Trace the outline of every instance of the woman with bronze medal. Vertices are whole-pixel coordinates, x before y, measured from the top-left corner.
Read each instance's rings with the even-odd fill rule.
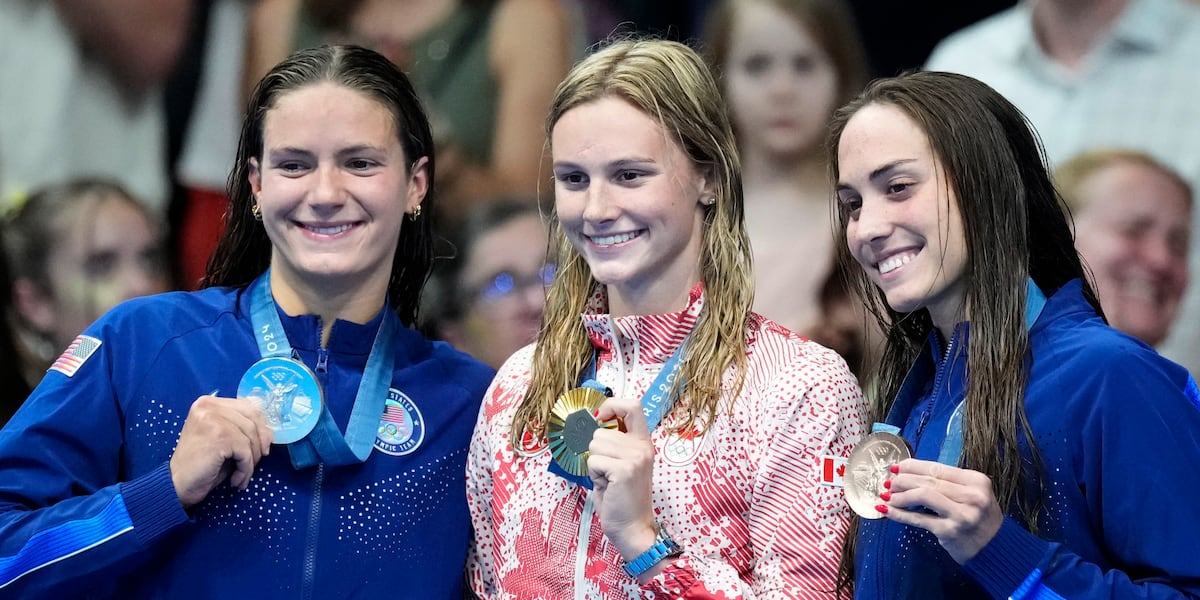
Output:
[[[499,371],[479,416],[468,465],[468,493],[476,535],[467,566],[473,592],[484,598],[631,598],[651,593],[663,597],[823,597],[834,588],[837,557],[849,512],[836,489],[820,484],[821,466],[825,457],[845,457],[865,428],[861,392],[839,356],[751,312],[753,280],[743,218],[739,165],[731,129],[716,84],[697,54],[679,43],[646,40],[615,42],[580,62],[558,88],[547,126],[553,162],[555,204],[551,256],[560,268],[548,294],[543,330],[537,342],[514,355]]]
[[[876,378],[873,432],[851,454],[845,480],[847,497],[858,515],[845,552],[841,580],[859,598],[1200,598],[1200,561],[1196,557],[1195,501],[1200,491],[1200,393],[1188,372],[1137,340],[1108,326],[1074,245],[1068,215],[1047,174],[1039,143],[1021,113],[995,91],[972,78],[944,73],[917,73],[875,82],[835,116],[830,140],[845,267],[855,272],[860,295],[880,319],[888,341]]]
[[[25,406],[0,434],[0,595],[7,597],[321,598],[407,596],[454,598],[462,596],[462,571],[470,534],[462,477],[472,421],[492,372],[479,363],[410,329],[431,259],[431,208],[434,154],[428,123],[405,76],[381,55],[356,47],[325,47],[300,52],[276,66],[258,85],[249,104],[230,184],[227,225],[201,291],[153,296],[120,305],[86,330],[57,361]]]

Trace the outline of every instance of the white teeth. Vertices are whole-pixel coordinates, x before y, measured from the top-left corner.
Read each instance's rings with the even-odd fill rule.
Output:
[[[592,242],[598,245],[611,245],[625,242],[633,239],[639,236],[641,232],[632,232],[628,233],[609,236],[597,237],[591,236],[590,238]]]
[[[915,255],[914,253],[905,253],[900,255],[894,256],[886,260],[879,263],[878,268],[881,274],[886,274],[910,262]]]
[[[353,225],[347,224],[329,227],[325,227],[307,226],[307,229],[315,233],[325,235],[334,235],[350,229]]]

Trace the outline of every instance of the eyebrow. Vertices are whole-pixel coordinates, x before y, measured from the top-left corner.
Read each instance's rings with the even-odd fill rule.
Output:
[[[647,157],[643,158],[637,157],[632,158],[625,158],[616,160],[605,164],[605,168],[614,168],[618,169],[625,168],[636,165],[653,164],[657,164],[657,160]],[[583,168],[579,164],[568,161],[557,161],[553,163],[553,168],[568,168],[579,169]]]
[[[341,149],[337,151],[336,155],[340,157],[365,152],[386,152],[385,149],[373,145],[365,144],[360,144]],[[274,148],[268,149],[267,153],[269,156],[282,155],[296,155],[310,157],[315,154],[307,149],[296,147],[286,146],[284,147]]]
[[[897,159],[896,160],[881,166],[871,171],[868,177],[868,181],[876,181],[888,175],[893,171],[906,164],[916,162],[915,158]],[[848,184],[840,181],[837,185],[836,190],[840,191],[844,189],[854,189]]]

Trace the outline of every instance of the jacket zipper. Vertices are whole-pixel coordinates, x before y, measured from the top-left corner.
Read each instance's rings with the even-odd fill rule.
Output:
[[[930,392],[930,398],[923,410],[915,437],[914,444],[919,445],[925,428],[936,405],[936,401],[949,370],[949,360],[956,344],[958,333],[956,329],[952,334],[943,353],[942,359],[936,366],[934,384]]]
[[[316,473],[314,477],[306,544],[303,566],[303,577],[301,598],[312,599],[314,594],[317,546],[319,538],[324,472],[324,463],[318,463]],[[323,347],[318,350],[317,362],[315,370],[320,380],[327,380],[329,351]],[[322,381],[323,386],[328,382]]]
[[[316,558],[319,535],[324,471],[324,463],[318,463],[313,485],[312,498],[310,504],[310,511],[303,569],[303,577],[301,598],[310,599],[314,597]]]

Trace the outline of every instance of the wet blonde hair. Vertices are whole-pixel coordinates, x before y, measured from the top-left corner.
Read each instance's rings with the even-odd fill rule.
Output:
[[[655,119],[713,185],[716,203],[704,207],[700,269],[706,299],[681,364],[679,379],[687,384],[673,410],[677,418],[673,430],[688,431],[700,420],[706,428],[718,410],[723,377],[731,367],[736,373],[732,389],[740,389],[746,366],[746,329],[753,301],[753,279],[749,238],[745,230],[740,165],[730,122],[716,84],[701,57],[681,43],[659,40],[620,40],[605,47],[576,64],[557,89],[547,121],[548,140],[558,120],[570,109],[604,98],[617,97]],[[548,292],[541,333],[534,352],[531,382],[513,420],[511,436],[516,447],[526,427],[538,435],[559,395],[579,385],[580,374],[593,356],[593,348],[579,319],[598,284],[585,260],[568,241],[556,213],[551,213],[551,259],[559,265],[558,273]]]

